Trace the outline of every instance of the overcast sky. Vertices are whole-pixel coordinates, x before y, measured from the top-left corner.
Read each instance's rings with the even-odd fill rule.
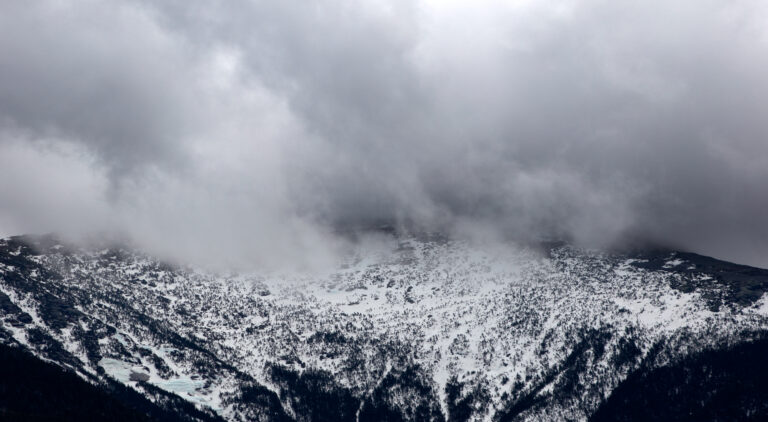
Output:
[[[596,0],[224,1],[51,1],[5,0],[0,3],[0,235],[54,231],[70,233],[128,233],[143,246],[195,258],[204,256],[260,263],[325,259],[333,227],[389,222],[433,230],[473,227],[518,239],[565,238],[586,246],[608,247],[642,240],[768,268],[768,1],[658,0],[630,1]]]

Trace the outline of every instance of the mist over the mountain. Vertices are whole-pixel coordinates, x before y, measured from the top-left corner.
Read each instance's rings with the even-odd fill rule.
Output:
[[[624,2],[602,0],[518,1],[361,1],[212,3],[203,1],[6,1],[0,2],[0,235],[52,231],[74,234],[127,233],[145,248],[186,258],[276,264],[322,265],[338,248],[337,228],[388,224],[460,233],[491,233],[521,240],[563,238],[588,246],[609,247],[634,242],[650,242],[768,268],[768,15],[768,4],[761,1],[700,0]]]

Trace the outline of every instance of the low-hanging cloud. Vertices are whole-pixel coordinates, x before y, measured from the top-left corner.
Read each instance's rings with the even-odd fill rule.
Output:
[[[687,249],[768,267],[768,118],[768,7],[761,1],[704,0],[620,2],[594,0],[528,1],[405,1],[239,2],[52,1],[31,2],[12,0],[0,4],[0,231],[5,235],[31,231],[126,232],[144,246],[190,258],[265,264],[298,261],[312,266],[331,255],[336,243],[333,230],[388,222],[432,230],[478,227],[520,239],[565,238],[590,246],[614,246],[639,241]]]

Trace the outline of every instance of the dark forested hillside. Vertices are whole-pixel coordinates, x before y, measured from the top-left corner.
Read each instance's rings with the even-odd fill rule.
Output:
[[[133,389],[115,382],[104,382],[94,385],[84,380],[77,375],[56,365],[42,360],[19,348],[0,344],[0,420],[24,422],[43,421],[113,421],[118,422],[163,421],[220,421],[220,418],[198,410],[191,404],[181,399],[168,396],[157,405]]]
[[[629,376],[626,381],[619,385],[591,418],[593,422],[689,421],[693,422],[764,421],[768,419],[768,339],[762,338],[753,342],[749,342],[720,350],[708,350],[686,357],[675,363],[657,368],[650,367],[639,370]]]

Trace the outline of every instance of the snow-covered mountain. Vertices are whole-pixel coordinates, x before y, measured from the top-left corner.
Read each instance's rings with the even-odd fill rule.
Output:
[[[0,241],[0,337],[4,353],[24,351],[61,368],[111,395],[142,417],[159,420],[174,415],[180,420],[435,420],[559,421],[564,420],[728,420],[768,418],[768,369],[761,359],[768,350],[768,272],[688,253],[667,251],[607,254],[556,243],[541,249],[489,247],[435,236],[381,235],[376,242],[364,242],[335,269],[313,275],[268,273],[218,274],[165,264],[135,250],[117,247],[87,249],[68,244],[53,236],[13,237]],[[8,414],[11,405],[0,400],[0,415]]]

